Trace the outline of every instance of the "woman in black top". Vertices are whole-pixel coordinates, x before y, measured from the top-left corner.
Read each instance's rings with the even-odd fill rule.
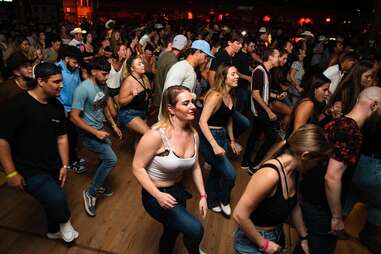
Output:
[[[234,220],[237,222],[239,227],[235,234],[234,246],[236,254],[273,253],[280,251],[280,241],[282,225],[290,215],[297,230],[302,240],[301,245],[304,251],[308,253],[307,231],[302,218],[300,207],[297,200],[297,192],[295,175],[296,171],[306,172],[312,168],[320,161],[328,156],[330,151],[330,147],[322,129],[316,125],[308,124],[298,129],[286,140],[274,146],[272,150],[259,166],[259,170],[253,175],[235,209],[233,215]]]
[[[226,154],[228,141],[227,136],[229,137],[229,143],[234,153],[238,154],[240,150],[239,146],[235,141],[233,133],[233,126],[232,115],[234,110],[233,105],[233,98],[231,94],[232,88],[237,87],[239,77],[235,66],[225,66],[221,65],[217,71],[214,88],[210,89],[207,93],[205,97],[204,105],[199,122],[202,133],[200,136],[200,151],[206,160],[212,167],[206,183],[206,191],[208,195],[208,207],[215,212],[222,212],[229,217],[231,213],[230,202],[230,194],[235,182],[236,173]]]
[[[317,74],[312,76],[309,81],[305,87],[304,94],[300,100],[295,105],[291,114],[290,123],[287,134],[288,137],[290,134],[301,126],[308,123],[319,124],[322,117],[323,112],[325,105],[325,103],[329,96],[329,86],[331,81],[326,77],[322,74]]]
[[[133,130],[139,133],[139,134],[143,134],[150,129],[146,122],[148,112],[149,102],[151,98],[151,88],[148,79],[145,75],[145,68],[140,57],[136,55],[129,58],[126,64],[130,74],[122,83],[119,95],[119,103],[120,107],[119,118],[120,122],[128,128]]]

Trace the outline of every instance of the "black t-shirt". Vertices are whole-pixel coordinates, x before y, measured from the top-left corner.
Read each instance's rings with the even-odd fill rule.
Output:
[[[252,63],[252,59],[250,55],[246,53],[245,53],[241,50],[232,58],[233,64],[237,69],[239,73],[249,76],[251,76],[251,74],[250,67]],[[249,88],[247,87],[251,84],[247,80],[240,78],[238,81],[238,86],[244,88]]]
[[[66,120],[63,106],[56,98],[52,99],[46,104],[42,104],[26,92],[23,92],[12,99],[3,112],[3,117],[4,121],[0,126],[0,138],[7,140],[10,144],[12,156],[17,171],[24,177],[28,177],[41,174],[49,174],[54,177],[57,177],[61,166],[61,162],[58,151],[57,141],[57,137],[66,134]]]
[[[227,65],[233,65],[232,57],[230,56],[224,48],[221,48],[216,54],[211,63],[210,70],[217,71],[218,67],[222,64]]]
[[[269,92],[271,89],[270,85],[271,83],[271,76],[270,74],[263,65],[262,66],[265,71],[259,68],[257,68],[253,71],[252,80],[252,90],[259,90],[262,97],[263,100],[263,91],[265,84],[265,75],[266,75],[269,82]],[[266,111],[257,103],[255,99],[253,99],[255,108],[257,111],[258,115],[267,115]],[[269,103],[270,101],[270,96],[269,98]]]

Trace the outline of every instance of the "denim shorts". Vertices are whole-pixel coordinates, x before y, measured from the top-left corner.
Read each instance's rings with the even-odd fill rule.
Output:
[[[234,238],[234,253],[237,254],[258,254],[263,253],[258,246],[249,239],[243,231],[238,228],[235,233]],[[278,244],[281,244],[282,234],[282,226],[279,226],[271,230],[262,231],[260,230],[258,231],[264,238],[274,242]]]
[[[131,109],[121,109],[119,113],[119,120],[122,124],[126,126],[127,125],[136,117],[139,117],[144,120],[147,119],[147,113],[145,110]]]

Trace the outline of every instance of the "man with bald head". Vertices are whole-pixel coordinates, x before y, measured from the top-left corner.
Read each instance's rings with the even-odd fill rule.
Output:
[[[377,87],[371,87],[362,91],[359,96],[357,102],[351,111],[345,116],[338,118],[327,124],[324,128],[327,136],[332,146],[332,153],[325,166],[310,171],[304,175],[300,185],[302,197],[302,210],[305,223],[308,230],[308,241],[311,254],[316,254],[321,253],[330,254],[335,252],[337,239],[344,236],[344,224],[342,216],[342,210],[345,199],[348,192],[353,174],[360,157],[360,151],[363,141],[362,127],[369,119],[381,117],[381,88]]]

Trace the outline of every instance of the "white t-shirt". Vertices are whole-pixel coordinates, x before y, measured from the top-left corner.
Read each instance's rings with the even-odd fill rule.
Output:
[[[196,73],[194,70],[193,66],[186,60],[182,60],[173,65],[169,70],[166,77],[163,89],[163,92],[168,88],[172,86],[179,85],[181,85],[187,87],[193,92],[194,92],[196,81]],[[160,101],[160,106],[158,118],[160,120],[162,108],[161,110],[161,103]]]
[[[173,65],[169,70],[166,77],[163,90],[164,92],[168,87],[176,85],[180,85],[188,87],[193,93],[196,81],[196,73],[194,70],[193,66],[186,60],[182,60]]]
[[[331,83],[329,87],[329,91],[333,94],[334,93],[344,74],[340,71],[339,66],[340,65],[336,64],[327,68],[323,73],[327,78],[331,80]]]
[[[146,34],[144,35],[140,38],[139,43],[143,48],[145,48],[147,44],[150,40],[149,36],[147,35],[149,34]]]

